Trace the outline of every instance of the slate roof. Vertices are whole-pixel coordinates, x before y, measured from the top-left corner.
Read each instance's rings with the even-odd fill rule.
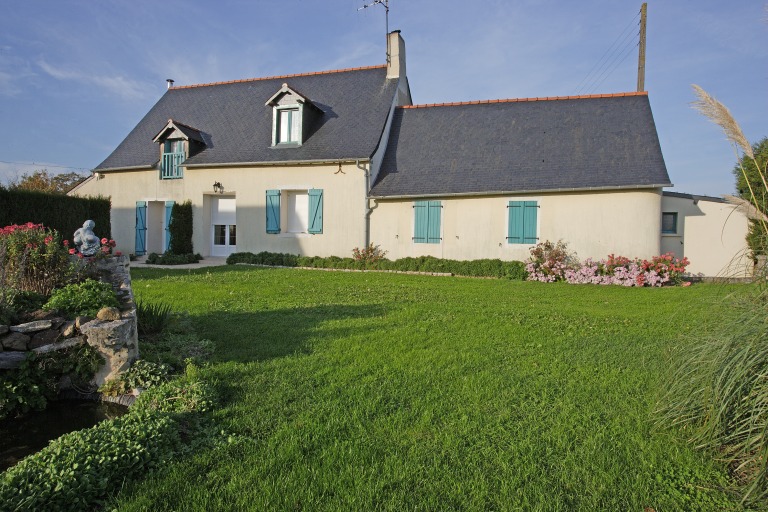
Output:
[[[289,161],[354,159],[371,157],[379,142],[397,87],[397,79],[386,79],[386,66],[373,67],[263,78],[204,85],[174,87],[168,90],[114,151],[95,170],[103,170],[138,167],[150,167],[157,164],[160,154],[159,146],[151,140],[170,119],[200,129],[206,148],[186,160],[185,165],[211,164],[264,163]],[[264,103],[281,88],[283,83],[302,91],[323,113],[309,137],[301,147],[272,148],[272,109]]]
[[[661,151],[648,99],[646,93],[627,93],[619,95],[512,100],[404,107],[396,108],[389,141],[380,172],[370,193],[372,197],[407,196],[411,197],[456,194],[483,194],[671,186]]]

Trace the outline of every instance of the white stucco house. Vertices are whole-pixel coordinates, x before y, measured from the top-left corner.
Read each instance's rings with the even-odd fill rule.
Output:
[[[537,241],[564,239],[580,258],[603,258],[611,253],[648,258],[667,250],[693,249],[700,240],[694,218],[679,197],[662,195],[663,188],[671,186],[646,92],[566,97],[499,100],[414,106],[406,73],[405,46],[398,30],[388,35],[388,61],[386,65],[196,85],[171,86],[133,130],[72,194],[112,197],[112,233],[120,250],[129,253],[163,252],[168,247],[167,227],[173,202],[192,201],[194,216],[194,248],[204,256],[223,256],[235,251],[265,251],[324,256],[350,256],[353,248],[377,243],[391,259],[425,255],[462,260],[484,258],[524,261]],[[662,212],[675,208],[681,233],[662,233]]]

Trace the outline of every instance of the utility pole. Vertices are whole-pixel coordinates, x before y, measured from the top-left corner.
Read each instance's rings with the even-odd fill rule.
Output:
[[[647,10],[647,3],[643,3],[641,7],[640,31],[639,44],[637,90],[640,93],[645,90],[645,66],[646,44],[646,32]]]

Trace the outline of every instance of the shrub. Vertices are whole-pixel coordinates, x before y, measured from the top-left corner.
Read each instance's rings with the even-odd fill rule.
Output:
[[[382,257],[385,253],[380,251],[378,255],[371,255],[376,251],[378,246],[370,246],[368,251],[356,249],[361,257],[347,258],[332,256],[326,258],[318,257],[296,256],[288,254],[263,252],[256,254],[245,252],[231,254],[227,259],[227,265],[240,263],[266,265],[276,265],[292,267],[298,266],[312,268],[359,269],[450,273],[456,275],[475,277],[491,277],[524,280],[527,275],[525,263],[517,261],[504,261],[497,259],[462,261],[443,259],[426,256],[415,258],[410,257],[392,261]]]
[[[663,255],[654,257],[651,261],[638,259],[632,260],[622,256],[609,255],[608,259],[596,263],[591,259],[586,260],[578,266],[565,270],[565,280],[572,284],[610,284],[626,286],[647,286],[656,287],[668,284],[674,285],[682,283],[685,269],[688,264],[688,258],[676,259],[671,252]]]
[[[70,265],[67,254],[66,241],[62,242],[60,235],[55,231],[31,222],[23,225],[10,225],[0,229],[0,261],[2,268],[4,286],[9,286],[21,291],[31,291],[46,295],[50,294],[51,290],[66,281]]]
[[[384,259],[387,251],[381,250],[380,246],[370,243],[369,245],[361,250],[357,247],[353,249],[353,259],[358,262],[361,262],[367,265],[370,264],[375,264]]]
[[[176,265],[197,263],[204,258],[199,254],[194,254],[190,253],[186,254],[176,254],[166,253],[159,255],[156,253],[150,253],[146,261],[147,264],[169,265]]]
[[[130,480],[143,474],[150,468],[159,466],[162,461],[170,460],[179,448],[181,441],[178,424],[171,416],[145,411],[132,412],[112,421],[104,421],[91,428],[72,432],[53,441],[41,451],[24,459],[18,464],[0,475],[0,503],[9,510],[43,510],[54,511],[89,510],[111,491],[117,489],[126,479]]]
[[[143,335],[149,335],[161,333],[167,327],[171,317],[172,310],[170,305],[159,303],[147,303],[137,300],[135,303],[136,307],[138,332]]]
[[[49,310],[56,310],[71,318],[82,315],[93,316],[103,307],[118,307],[118,301],[110,284],[91,279],[87,279],[81,283],[71,284],[54,291],[48,301],[42,308]]]
[[[70,238],[76,230],[82,226],[85,219],[92,219],[96,225],[96,231],[100,236],[111,238],[110,212],[111,206],[109,198],[99,197],[80,197],[21,190],[9,190],[0,186],[0,226],[15,224],[22,224],[28,221],[44,225],[59,232],[64,238]]]
[[[168,252],[174,255],[188,255],[194,253],[192,240],[193,232],[193,211],[191,201],[188,200],[182,203],[175,203],[172,208],[171,215],[171,219],[168,227],[170,238]]]
[[[133,362],[128,370],[117,378],[106,382],[99,390],[106,395],[115,396],[128,393],[132,390],[137,388],[148,389],[168,381],[171,368],[165,364],[160,364],[140,359]]]
[[[550,241],[540,242],[534,247],[530,249],[531,256],[527,263],[526,268],[528,275],[528,280],[547,282],[551,282],[560,281],[565,279],[565,271],[574,265],[576,256],[568,252],[566,243],[561,240],[555,244]]]

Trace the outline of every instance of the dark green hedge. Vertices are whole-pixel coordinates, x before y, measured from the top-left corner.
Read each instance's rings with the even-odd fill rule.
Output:
[[[108,198],[100,197],[79,197],[20,190],[10,190],[0,187],[0,227],[15,224],[23,224],[28,222],[41,223],[45,226],[56,230],[66,239],[72,240],[74,232],[81,227],[86,220],[93,220],[95,224],[94,232],[100,237],[112,238],[110,216],[111,203]]]
[[[176,265],[197,263],[204,258],[199,254],[190,253],[186,254],[179,254],[165,253],[161,255],[154,253],[150,253],[146,260],[145,264],[170,265]]]
[[[174,255],[185,255],[194,253],[192,240],[193,232],[193,215],[192,204],[189,200],[183,203],[175,203],[172,208],[171,219],[169,226],[170,239],[169,246],[169,252]]]
[[[519,261],[504,261],[497,259],[487,259],[464,261],[442,259],[426,256],[415,258],[405,258],[393,261],[385,259],[373,264],[369,264],[349,258],[343,258],[332,256],[327,258],[298,256],[293,254],[263,252],[256,254],[245,252],[231,254],[227,259],[228,264],[244,263],[277,266],[345,269],[387,270],[448,273],[461,276],[506,278],[518,280],[524,280],[527,276],[524,263]]]

